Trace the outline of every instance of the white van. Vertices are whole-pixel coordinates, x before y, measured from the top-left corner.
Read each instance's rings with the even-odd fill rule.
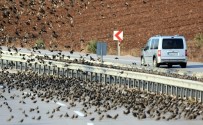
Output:
[[[184,36],[177,36],[179,35],[171,36],[164,36],[156,35],[158,36],[151,37],[148,41],[144,48],[142,49],[141,56],[141,65],[151,65],[155,67],[159,67],[161,65],[168,65],[169,69],[170,67],[171,69],[172,65],[180,65],[182,69],[183,68],[186,68],[187,64],[187,49],[186,42]]]

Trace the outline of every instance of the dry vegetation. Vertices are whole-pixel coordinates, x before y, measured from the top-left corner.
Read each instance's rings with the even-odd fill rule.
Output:
[[[191,40],[187,42],[188,44],[188,56],[189,60],[194,61],[196,61],[203,62],[203,34],[199,33],[200,34],[196,34],[193,40]]]

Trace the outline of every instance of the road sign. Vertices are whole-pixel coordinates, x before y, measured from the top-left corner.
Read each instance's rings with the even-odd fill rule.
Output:
[[[117,55],[120,56],[120,44],[123,39],[123,31],[114,31],[113,34],[113,40],[116,40],[117,42]]]
[[[120,43],[123,39],[123,31],[114,31],[113,34],[113,40],[118,40]]]
[[[97,50],[96,51],[97,55],[100,55],[101,57],[101,61],[103,64],[103,55],[106,55],[107,53],[107,43],[105,42],[97,42]]]

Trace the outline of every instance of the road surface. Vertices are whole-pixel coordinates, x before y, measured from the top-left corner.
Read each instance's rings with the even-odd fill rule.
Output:
[[[118,63],[121,64],[131,64],[136,63],[136,65],[141,65],[140,58],[141,57],[125,56],[108,55],[107,55],[103,57],[104,62]],[[203,73],[203,63],[201,62],[190,62],[189,60],[187,67],[188,68],[181,68],[180,66],[176,65],[171,68],[172,69],[176,69],[185,71],[189,71],[194,72]],[[70,58],[74,59],[74,58],[78,59],[82,56],[85,60],[90,60],[90,56],[97,60],[100,56],[95,55],[97,54],[90,54],[87,56],[86,57],[86,53],[83,53],[75,52],[72,54],[71,55],[69,51],[64,51],[60,54],[64,54],[66,56],[70,56]],[[51,52],[48,50],[38,50],[34,53],[36,54],[43,55],[47,54],[46,55],[50,56],[54,54],[58,54],[60,52],[58,51]],[[31,53],[31,51],[27,49],[23,48],[18,48],[20,49],[19,52],[30,53]],[[2,49],[5,51],[9,50],[6,48],[8,47],[3,46]],[[167,66],[161,66],[161,68],[167,68]],[[119,59],[114,59],[117,57]]]

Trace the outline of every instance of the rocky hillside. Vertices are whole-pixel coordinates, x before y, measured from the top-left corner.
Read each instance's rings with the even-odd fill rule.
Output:
[[[133,54],[143,46],[149,37],[157,34],[164,35],[171,35],[180,34],[185,36],[188,40],[193,38],[195,34],[203,32],[203,0],[0,0],[0,32],[1,44],[21,42],[21,46],[33,45],[39,39],[43,40],[46,44],[47,49],[51,45],[57,46],[61,49],[69,48],[70,47],[78,50],[85,47],[87,43],[91,40],[106,41],[108,44],[108,49],[111,54],[116,52],[116,43],[113,39],[113,30],[124,30],[124,39],[121,45],[121,50],[123,54]]]

